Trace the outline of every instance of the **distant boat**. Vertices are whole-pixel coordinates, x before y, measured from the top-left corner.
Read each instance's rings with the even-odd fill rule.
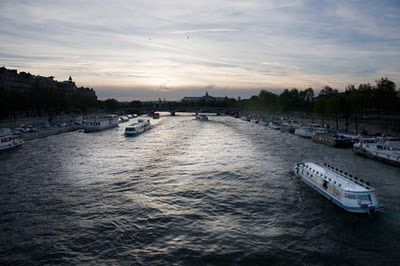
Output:
[[[258,124],[259,122],[259,118],[257,117],[252,117],[250,120],[250,122]]]
[[[144,132],[149,129],[150,129],[151,125],[150,124],[150,120],[139,119],[134,123],[126,127],[124,132],[125,136],[134,136]]]
[[[99,131],[110,128],[118,126],[118,116],[114,115],[108,115],[101,118],[97,118],[92,121],[88,122],[87,121],[84,128],[84,132],[87,133],[92,132]]]
[[[294,134],[305,138],[311,138],[312,136],[312,131],[313,133],[312,127],[303,127],[305,126],[297,128],[296,128],[294,132]]]
[[[281,128],[279,129],[283,132],[294,133],[296,128],[300,127],[299,126],[297,123],[293,123],[288,121],[284,121],[281,124]]]
[[[353,145],[353,152],[356,154],[361,155],[379,160],[385,162],[400,166],[400,138],[383,138],[377,142],[373,142],[366,140],[361,140]]]
[[[299,127],[295,129],[294,134],[298,135],[305,138],[310,138],[314,135],[320,134],[324,134],[328,133],[328,130],[326,128],[320,127],[315,127],[311,125],[312,126],[305,126]]]
[[[340,148],[348,148],[352,147],[353,143],[350,138],[346,138],[341,135],[339,135],[331,133],[327,133],[323,134],[313,134],[312,136],[312,140],[316,142],[324,144],[330,146]]]
[[[205,115],[200,115],[196,116],[196,119],[200,121],[208,121],[209,120],[207,116]]]
[[[382,207],[379,202],[375,194],[375,190],[369,183],[355,177],[329,165],[320,166],[314,163],[297,163],[293,169],[295,175],[301,179],[305,183],[335,204],[349,212],[356,213],[365,213],[372,214]]]
[[[14,133],[9,129],[2,129],[0,132],[0,151],[3,151],[11,149],[22,145],[23,143],[24,145],[24,141],[18,133]]]
[[[120,116],[118,120],[119,120],[119,124],[120,123],[124,122],[129,121],[130,118],[127,116]]]
[[[270,121],[269,123],[269,127],[273,129],[278,130],[281,128],[281,123],[277,121]]]
[[[268,126],[269,122],[264,120],[260,119],[258,123],[259,125],[264,126]]]

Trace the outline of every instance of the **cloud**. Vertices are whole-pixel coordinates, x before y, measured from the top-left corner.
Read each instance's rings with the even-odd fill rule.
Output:
[[[0,39],[0,62],[6,66],[33,73],[64,79],[70,75],[81,85],[99,88],[103,94],[109,88],[108,96],[115,92],[112,88],[124,90],[134,96],[149,97],[160,92],[173,95],[188,87],[199,93],[212,83],[216,90],[242,92],[256,88],[281,89],[287,87],[307,88],[328,85],[341,89],[349,83],[371,82],[385,75],[399,84],[400,76],[400,5],[391,1],[372,2],[366,1],[270,1],[208,0],[191,2],[183,1],[94,1],[55,1],[46,0],[22,1],[3,1],[0,5]]]
[[[177,34],[185,34],[189,33],[206,32],[235,32],[240,30],[234,29],[197,29],[195,30],[186,30],[174,31],[170,33]]]

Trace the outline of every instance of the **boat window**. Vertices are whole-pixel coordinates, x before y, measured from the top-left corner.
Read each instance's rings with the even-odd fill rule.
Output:
[[[370,195],[366,194],[362,194],[364,195],[357,195],[357,198],[358,200],[369,201],[367,200],[371,201],[371,199]]]
[[[356,199],[356,195],[352,194],[348,194],[344,197],[351,199]]]

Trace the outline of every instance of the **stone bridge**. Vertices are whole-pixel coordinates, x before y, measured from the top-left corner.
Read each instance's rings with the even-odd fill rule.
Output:
[[[187,107],[169,106],[167,107],[159,106],[157,107],[145,107],[134,109],[136,108],[128,108],[124,110],[127,113],[147,114],[151,114],[157,112],[168,112],[173,116],[178,112],[182,112],[195,113],[196,115],[200,113],[214,113],[217,115],[224,115],[239,116],[240,112],[240,108],[217,107]]]

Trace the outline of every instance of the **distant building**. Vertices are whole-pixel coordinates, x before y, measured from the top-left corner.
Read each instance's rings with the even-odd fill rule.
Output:
[[[0,67],[0,90],[2,89],[8,91],[22,92],[27,92],[39,88],[43,88],[53,90],[59,90],[64,92],[65,94],[73,96],[74,95],[80,95],[92,100],[97,100],[96,92],[91,88],[77,87],[71,76],[70,76],[68,80],[60,82],[55,80],[53,76],[47,77],[37,75],[33,75],[29,73],[23,72],[18,73],[17,70],[8,69],[4,67]]]
[[[23,72],[22,72],[18,74],[16,70],[11,70],[4,68],[6,67],[1,67],[0,70],[0,88],[11,91],[12,90],[21,92],[29,89],[34,85],[35,81],[35,77],[29,73]]]
[[[229,100],[227,96],[223,97],[214,97],[209,95],[207,91],[206,94],[204,96],[200,97],[185,97],[180,101],[183,102],[197,102],[201,101],[212,102],[218,101],[217,102]]]

